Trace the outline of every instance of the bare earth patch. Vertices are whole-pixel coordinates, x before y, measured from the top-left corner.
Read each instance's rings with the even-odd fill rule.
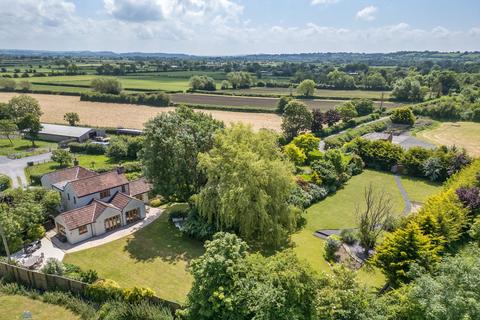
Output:
[[[38,94],[28,94],[38,100],[44,113],[41,118],[42,122],[51,123],[65,123],[63,117],[66,112],[77,112],[80,117],[80,125],[85,125],[103,127],[121,127],[142,129],[145,122],[162,112],[166,112],[174,110],[174,108],[168,107],[153,107],[140,105],[105,103],[80,101],[79,96],[69,96]],[[237,112],[210,110],[195,110],[212,114],[213,117],[226,123],[239,122],[250,124],[256,129],[266,128],[280,131],[281,118],[275,114],[259,113]],[[0,93],[0,102],[6,102],[19,93]]]
[[[470,155],[475,156],[480,156],[480,123],[466,122],[444,122],[438,127],[431,130],[420,131],[417,136],[438,145],[456,146],[465,148]]]

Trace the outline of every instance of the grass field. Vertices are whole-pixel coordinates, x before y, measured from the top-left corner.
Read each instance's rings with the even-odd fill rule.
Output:
[[[315,96],[330,98],[358,98],[381,99],[382,91],[351,90],[342,90],[320,89],[315,89]],[[280,88],[254,87],[249,89],[240,89],[232,90],[234,89],[223,90],[220,92],[226,92],[234,94],[263,95],[289,95],[291,94],[296,95],[296,88]],[[384,92],[384,99],[390,99],[390,92],[386,91],[388,92]]]
[[[430,130],[421,131],[417,133],[417,137],[438,145],[454,146],[465,148],[469,154],[476,157],[480,156],[480,123],[468,122],[443,122],[438,126]]]
[[[65,262],[75,264],[86,269],[91,268],[96,270],[101,277],[111,278],[116,281],[122,286],[128,287],[133,286],[144,286],[152,288],[159,297],[178,302],[184,302],[193,280],[187,269],[190,260],[201,255],[204,251],[201,243],[184,237],[168,219],[168,208],[158,220],[132,235],[98,247],[70,254],[65,257]]]
[[[5,156],[13,154],[19,155],[17,156],[22,157],[33,155],[43,151],[48,151],[49,148],[56,148],[58,144],[49,142],[41,141],[36,141],[35,143],[37,147],[33,149],[31,147],[31,141],[24,139],[16,138],[12,138],[13,147],[8,139],[0,139],[0,156]]]
[[[75,112],[79,114],[80,118],[79,125],[87,125],[99,127],[121,127],[143,129],[144,123],[161,112],[166,112],[174,110],[174,108],[166,107],[154,107],[138,105],[90,102],[80,101],[79,97],[73,96],[45,95],[46,94],[29,94],[38,100],[42,109],[43,113],[41,120],[47,123],[57,123],[66,124],[62,116],[67,112]],[[281,119],[278,115],[269,113],[259,113],[237,112],[210,110],[200,110],[203,112],[212,114],[213,117],[228,124],[232,122],[240,122],[251,124],[255,129],[266,128],[280,131]],[[0,102],[6,102],[14,96],[19,95],[15,93],[0,93]]]
[[[22,317],[23,313],[28,310],[32,315],[31,319],[38,320],[49,320],[53,319],[64,320],[75,320],[80,318],[68,310],[59,306],[49,304],[22,296],[6,296],[0,295],[0,318],[6,320],[27,319]]]
[[[178,72],[140,73],[116,77],[122,84],[123,88],[159,90],[170,91],[186,91],[189,87],[189,80],[192,75],[206,74],[216,79],[219,85],[220,81],[226,78],[225,74],[220,72],[206,72],[208,73],[197,71],[181,71]],[[36,83],[35,86],[40,85],[37,83],[44,83],[63,84],[85,86],[89,86],[92,80],[104,76],[90,75],[61,76],[47,77],[34,77],[28,78],[28,81]],[[70,87],[70,90],[79,91],[89,90],[88,88],[76,87]],[[55,86],[47,86],[50,88]]]
[[[411,201],[421,203],[425,203],[429,196],[438,192],[439,192],[443,185],[437,183],[426,180],[425,179],[413,178],[401,176],[400,178],[403,185]]]

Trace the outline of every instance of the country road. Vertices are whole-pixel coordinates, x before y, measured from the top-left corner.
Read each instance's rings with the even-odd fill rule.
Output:
[[[10,159],[4,156],[0,156],[0,173],[6,175],[10,177],[12,181],[12,188],[27,187],[28,184],[24,171],[30,161],[36,162],[50,160],[52,154],[49,152],[43,154],[26,157],[19,159]]]

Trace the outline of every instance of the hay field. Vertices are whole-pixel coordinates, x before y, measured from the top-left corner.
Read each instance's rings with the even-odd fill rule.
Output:
[[[441,125],[433,129],[421,131],[417,133],[417,137],[436,144],[439,145],[456,146],[465,148],[470,155],[478,157],[480,156],[480,123],[468,122],[443,122]]]
[[[66,112],[77,112],[80,117],[80,121],[79,125],[85,125],[103,127],[121,127],[142,129],[145,122],[161,112],[171,111],[175,108],[155,107],[139,105],[90,102],[80,101],[79,96],[44,95],[46,94],[28,94],[38,100],[41,106],[43,113],[41,120],[48,123],[65,123],[63,117]],[[233,122],[240,122],[251,124],[255,129],[266,128],[280,131],[281,118],[274,114],[239,112],[220,111],[214,110],[201,110],[202,112],[209,113],[217,119],[223,121],[227,124]],[[18,93],[0,93],[0,102],[6,102]]]

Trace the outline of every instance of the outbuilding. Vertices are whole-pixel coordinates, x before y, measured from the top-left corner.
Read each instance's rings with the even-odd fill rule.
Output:
[[[97,136],[101,136],[105,135],[105,131],[92,128],[82,127],[51,124],[42,124],[42,128],[38,135],[39,139],[49,141],[59,142],[67,140],[81,142],[94,138]]]

